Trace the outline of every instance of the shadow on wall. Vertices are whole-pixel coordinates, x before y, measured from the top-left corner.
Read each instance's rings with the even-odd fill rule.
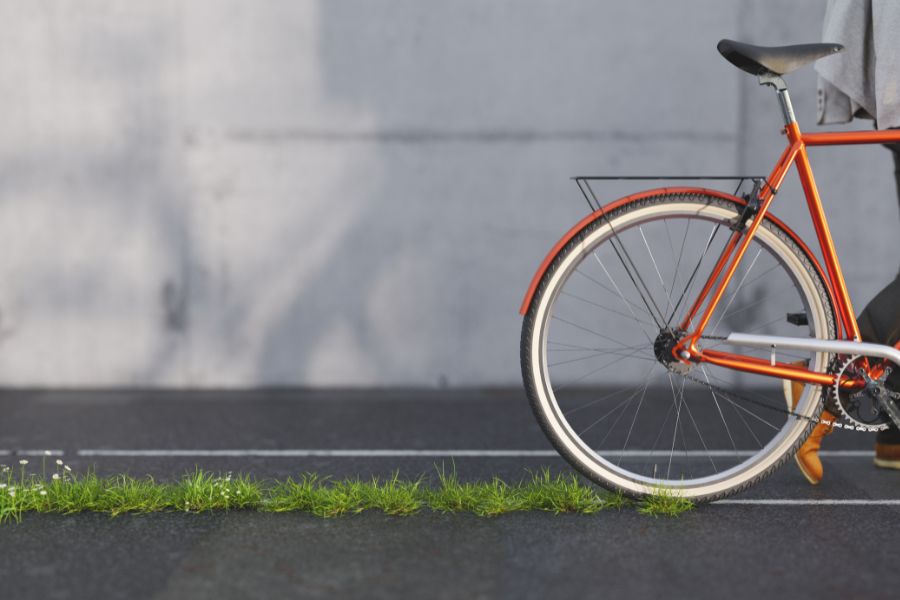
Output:
[[[416,55],[423,42],[418,36],[428,28],[420,25],[410,37],[408,26],[391,30],[387,4],[380,2],[319,2],[318,46],[322,90],[328,102],[369,117],[364,130],[352,123],[339,130],[298,131],[291,134],[297,144],[314,144],[325,153],[341,153],[350,145],[378,175],[362,178],[350,160],[339,184],[344,192],[330,201],[351,207],[339,217],[347,221],[337,230],[340,240],[330,245],[334,252],[316,270],[265,333],[254,379],[269,383],[302,383],[308,385],[396,385],[397,381],[418,385],[447,385],[447,376],[434,366],[467,359],[454,355],[475,325],[464,309],[471,283],[460,275],[477,259],[466,239],[473,235],[466,223],[476,216],[463,214],[464,207],[453,207],[454,193],[442,185],[448,180],[446,153],[460,153],[460,146],[443,142],[443,123],[434,123],[432,128],[408,127],[396,103],[415,104],[422,98],[399,96],[418,85],[424,90],[446,86],[445,73],[430,71],[429,60]],[[449,27],[440,34],[450,39],[464,39],[464,32]],[[421,114],[421,106],[413,106],[409,112]],[[424,12],[412,6],[414,16]],[[388,64],[377,62],[387,54]],[[478,68],[464,63],[457,68]]]
[[[330,251],[265,328],[252,379],[259,382],[314,385],[465,385],[518,383],[519,301],[544,253],[585,211],[569,175],[583,171],[731,172],[736,141],[728,123],[711,130],[707,118],[690,103],[695,86],[679,75],[678,65],[692,65],[694,54],[732,76],[715,55],[712,28],[692,23],[694,34],[710,38],[709,44],[696,44],[667,69],[648,58],[659,40],[632,36],[622,41],[622,23],[638,23],[650,9],[626,3],[529,3],[525,10],[513,2],[481,3],[351,2],[319,1],[317,27],[321,102],[345,108],[353,118],[277,133],[270,142],[292,147],[293,156],[352,154],[332,203],[345,207],[342,227],[333,227]],[[622,89],[642,90],[650,77],[685,101],[660,104],[653,94],[623,94]],[[712,2],[693,5],[712,24],[731,22],[732,8]],[[683,37],[659,18],[652,23],[670,43],[684,44]],[[609,86],[602,73],[618,72],[617,86]],[[659,124],[669,133],[659,142],[654,131]],[[372,168],[361,177],[354,160]],[[655,126],[637,118],[653,113]],[[595,74],[585,83],[573,75]],[[714,81],[716,72],[708,72],[702,82]],[[623,70],[623,60],[640,57]]]
[[[12,330],[3,342],[3,379],[14,385],[129,385],[182,383],[185,375],[182,347],[187,327],[187,261],[190,253],[179,154],[170,141],[177,138],[178,105],[168,82],[179,63],[178,25],[169,15],[153,13],[135,18],[102,19],[90,14],[62,14],[70,22],[63,28],[52,10],[32,14],[22,10],[22,31],[41,30],[37,36],[12,39],[26,48],[27,57],[12,58],[23,70],[8,72],[6,122],[0,207],[4,211],[5,299],[11,307]]]

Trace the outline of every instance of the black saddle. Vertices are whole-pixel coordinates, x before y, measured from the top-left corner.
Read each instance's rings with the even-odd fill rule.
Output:
[[[808,44],[772,47],[759,46],[723,39],[718,43],[717,48],[724,58],[740,69],[753,75],[784,75],[796,70],[805,65],[826,56],[842,51],[844,47],[840,44],[826,43]]]

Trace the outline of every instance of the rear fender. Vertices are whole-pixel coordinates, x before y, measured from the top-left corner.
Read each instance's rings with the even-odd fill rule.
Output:
[[[686,194],[709,195],[725,199],[743,206],[747,204],[744,199],[717,190],[695,187],[668,187],[648,190],[624,197],[604,206],[585,217],[567,232],[551,249],[535,273],[528,288],[519,310],[520,314],[525,315],[531,307],[537,288],[557,254],[586,226],[604,215],[630,203],[639,201],[652,196],[675,194]],[[787,233],[795,243],[802,248],[812,262],[825,284],[834,307],[834,296],[831,282],[827,277],[818,261],[805,243],[801,240],[799,236],[780,220],[767,213],[766,218]]]

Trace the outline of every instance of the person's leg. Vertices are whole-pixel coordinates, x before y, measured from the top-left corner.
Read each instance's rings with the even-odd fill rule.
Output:
[[[858,319],[862,340],[868,342],[893,344],[900,340],[900,272],[897,277],[872,300],[859,315]],[[801,471],[810,483],[817,484],[823,476],[823,468],[818,455],[824,437],[833,430],[827,423],[819,423],[798,451],[795,458]],[[894,426],[876,435],[875,463],[878,467],[900,469],[900,431]],[[900,144],[885,144],[893,156],[898,198],[900,204]],[[799,398],[803,388],[802,384],[786,387],[786,396],[789,406]],[[900,368],[896,368],[887,382],[893,390],[900,390]],[[833,421],[839,413],[839,408],[828,404],[826,394],[826,407],[823,413],[823,421],[831,417]]]
[[[879,432],[876,438],[876,452],[875,465],[882,467],[900,469],[900,431],[895,426],[883,432]],[[898,196],[898,203],[900,203],[900,144],[891,144],[887,146],[892,152],[895,168],[894,172]],[[900,389],[900,368],[895,376],[891,377],[894,389]]]
[[[858,317],[858,322],[863,342],[886,344],[895,344],[900,338],[900,277],[900,273],[896,278],[873,298]],[[876,437],[876,451],[875,464],[880,467],[900,469],[900,431],[894,426],[886,430],[878,433]],[[887,382],[889,388],[900,391],[900,368],[894,368]]]
[[[900,431],[895,426],[886,431],[878,433],[876,440],[876,456],[875,463],[879,466],[893,468],[900,468]],[[898,203],[900,203],[900,142],[886,146],[892,151],[895,168],[894,172],[898,196]],[[893,388],[897,390],[900,383],[900,369],[897,369],[898,373],[892,377]]]
[[[864,341],[872,341],[878,343],[895,343],[900,335],[897,330],[900,319],[897,311],[900,306],[900,272],[898,277],[873,299],[860,316],[859,323]],[[900,431],[896,427],[877,433],[875,465],[882,467],[900,469]],[[884,145],[892,152],[894,164],[894,172],[899,204],[900,204],[900,143]],[[900,389],[900,368],[895,370],[888,382],[893,389]]]
[[[795,454],[795,461],[801,472],[810,484],[816,485],[822,480],[824,469],[818,454],[824,437],[832,433],[834,423],[837,419],[838,410],[830,407],[826,395],[826,407],[821,414],[820,422],[816,424],[810,434]],[[789,410],[794,410],[805,387],[804,383],[785,381],[784,391]],[[794,364],[806,366],[807,362],[803,362]]]
[[[898,197],[898,202],[900,202],[900,143],[896,143],[887,145],[887,146],[892,152],[894,161],[895,169],[894,173],[897,187]]]

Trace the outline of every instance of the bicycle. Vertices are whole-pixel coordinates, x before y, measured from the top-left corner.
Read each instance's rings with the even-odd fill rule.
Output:
[[[712,501],[746,489],[773,472],[794,454],[818,421],[825,401],[842,415],[842,427],[874,432],[900,422],[896,393],[886,383],[893,367],[900,365],[900,348],[863,342],[807,155],[807,147],[900,142],[900,130],[801,133],[782,76],[844,48],[836,43],[765,47],[722,39],[717,48],[726,60],[776,90],[788,145],[767,177],[742,177],[734,194],[701,187],[661,187],[633,194],[601,206],[590,183],[598,177],[575,177],[593,211],[558,240],[536,272],[522,303],[521,359],[525,388],[539,424],[559,453],[580,472],[603,487],[638,498],[663,491],[698,501]],[[772,203],[791,166],[796,166],[823,259],[823,266],[800,237],[769,212]],[[799,399],[785,393],[791,381],[805,384]],[[752,180],[753,190],[738,197],[738,190]],[[627,384],[610,386],[610,372]]]

